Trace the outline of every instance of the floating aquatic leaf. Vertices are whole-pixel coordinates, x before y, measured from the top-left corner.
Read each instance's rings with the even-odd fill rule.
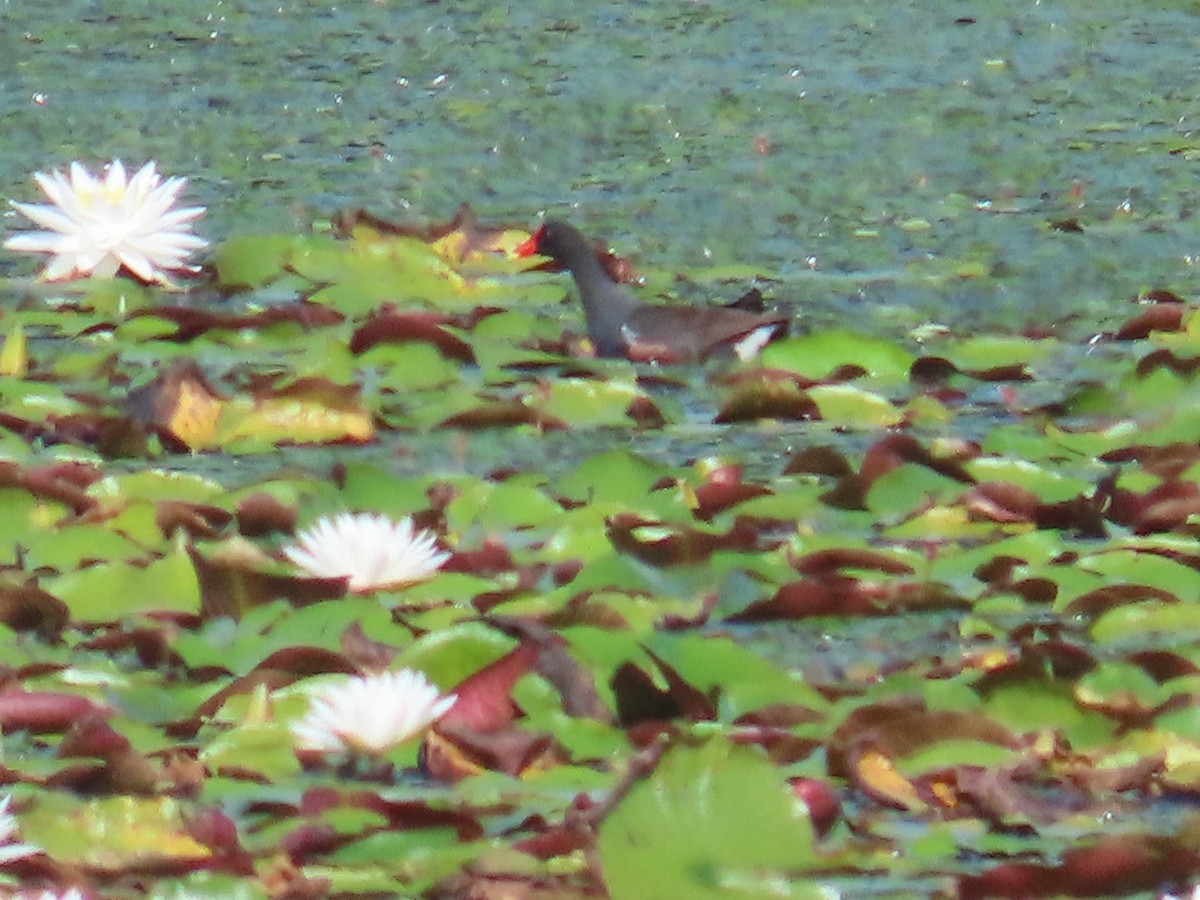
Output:
[[[283,235],[245,235],[227,239],[214,249],[213,261],[220,284],[229,289],[254,289],[269,283],[282,275],[292,256],[302,251],[306,239]]]
[[[787,370],[811,379],[824,379],[833,377],[840,367],[849,366],[884,382],[897,382],[905,379],[914,358],[909,351],[892,342],[845,330],[831,330],[808,336],[789,338],[776,342],[763,350],[762,360],[764,365]]]
[[[724,897],[733,889],[745,896],[769,896],[771,884],[797,876],[816,862],[811,824],[778,777],[777,771],[757,752],[715,738],[695,747],[680,744],[668,750],[649,773],[635,783],[616,809],[601,824],[598,845],[606,882],[616,897],[674,898],[682,891],[695,898]],[[796,884],[796,896],[819,896],[819,890]]]

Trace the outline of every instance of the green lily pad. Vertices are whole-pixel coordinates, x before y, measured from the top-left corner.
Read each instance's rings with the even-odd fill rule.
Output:
[[[899,424],[903,418],[903,412],[895,407],[889,400],[875,393],[853,385],[818,385],[808,389],[808,396],[817,404],[822,420],[838,426],[887,428]]]
[[[841,366],[856,366],[862,368],[871,376],[880,380],[895,382],[905,380],[915,357],[911,352],[889,341],[868,335],[842,330],[828,330],[806,336],[790,338],[770,344],[763,350],[762,361],[767,367],[784,369],[811,379],[824,379]]]
[[[182,548],[142,566],[126,562],[109,562],[69,572],[43,581],[43,587],[68,605],[73,616],[85,621],[110,621],[132,613],[147,611],[168,611],[197,612],[200,607],[199,585],[190,559]]]
[[[638,782],[601,825],[598,840],[600,862],[612,896],[670,900],[683,896],[692,898],[761,897],[779,896],[773,885],[792,878],[817,862],[811,826],[801,804],[790,796],[777,769],[756,751],[714,738],[698,746],[678,745],[668,750],[650,774]],[[789,896],[824,897],[817,887],[795,886]]]
[[[293,255],[303,251],[309,239],[285,235],[244,235],[230,238],[223,242],[214,250],[213,261],[220,283],[227,288],[240,289],[252,289],[264,286],[280,276]]]

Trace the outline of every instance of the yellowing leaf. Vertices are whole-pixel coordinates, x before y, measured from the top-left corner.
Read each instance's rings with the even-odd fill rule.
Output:
[[[170,415],[165,425],[174,435],[189,446],[195,448],[210,443],[224,403],[208,391],[201,382],[188,380],[181,383]]]
[[[258,442],[323,443],[338,441],[370,441],[374,435],[373,418],[361,401],[357,387],[337,385],[323,378],[299,379],[282,389],[255,397],[239,396],[224,402],[219,411],[219,419],[206,435],[197,434],[190,445],[193,449],[228,448],[231,442],[249,440]]]
[[[40,802],[33,813],[22,818],[22,837],[41,847],[53,858],[64,864],[95,866],[114,869],[160,860],[208,858],[212,852],[187,834],[179,802],[169,798],[141,798],[123,796],[109,798],[64,802]]]
[[[355,408],[341,408],[316,401],[294,398],[274,398],[261,401],[238,400],[231,404],[222,420],[219,438],[214,445],[250,438],[297,443],[322,443],[345,440],[361,442],[369,441],[374,437],[373,423],[369,412],[360,406]]]
[[[28,358],[27,341],[23,327],[18,323],[6,337],[0,352],[0,375],[22,377],[28,373]]]
[[[442,259],[459,270],[468,269],[473,273],[502,274],[523,271],[540,265],[542,260],[516,256],[516,248],[530,236],[527,232],[516,230],[477,232],[459,228],[434,241],[430,246]]]
[[[208,385],[201,372],[193,365],[185,365],[160,376],[147,385],[129,394],[128,406],[134,418],[168,432],[192,450],[210,445],[225,402]]]
[[[912,784],[898,772],[890,758],[874,748],[868,748],[860,754],[855,762],[855,774],[859,784],[877,799],[904,810],[915,811],[924,809],[926,805]]]

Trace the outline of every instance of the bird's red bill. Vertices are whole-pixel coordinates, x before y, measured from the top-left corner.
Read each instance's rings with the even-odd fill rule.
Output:
[[[518,258],[523,258],[538,254],[540,240],[544,230],[544,226],[536,231],[525,241],[518,245],[515,252]]]

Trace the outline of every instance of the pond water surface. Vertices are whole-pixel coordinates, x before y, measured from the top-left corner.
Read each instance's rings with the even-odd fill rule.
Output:
[[[776,297],[800,304],[815,325],[852,313],[866,326],[889,331],[933,319],[971,328],[1063,323],[1081,335],[1105,326],[1141,288],[1166,285],[1186,294],[1194,285],[1196,169],[1195,4],[1119,2],[761,2],[521,3],[107,2],[0,5],[0,116],[0,193],[29,199],[29,173],[75,160],[157,159],[163,171],[191,178],[190,197],[210,207],[201,229],[213,241],[247,231],[298,231],[342,208],[362,206],[395,219],[441,220],[466,200],[488,219],[531,224],[542,210],[565,214],[645,263],[699,276],[738,264],[776,281]],[[26,272],[29,264],[4,258],[0,271]]]

